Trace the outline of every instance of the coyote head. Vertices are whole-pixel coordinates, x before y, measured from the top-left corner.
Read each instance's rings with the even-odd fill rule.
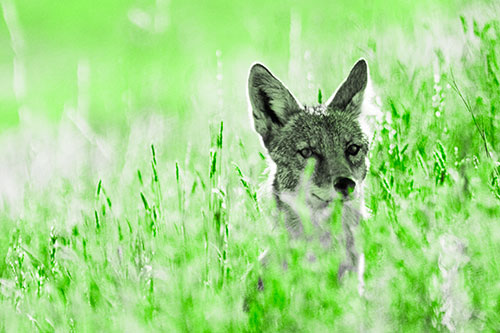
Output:
[[[278,201],[286,201],[283,197],[295,194],[300,190],[304,191],[307,205],[315,211],[327,207],[336,197],[346,201],[359,196],[361,185],[367,173],[368,136],[363,131],[360,123],[361,107],[368,81],[368,68],[365,60],[361,59],[354,66],[346,79],[326,103],[310,107],[303,107],[286,87],[264,65],[257,63],[252,66],[249,74],[248,89],[254,127],[259,134],[263,143],[276,167],[273,185],[273,189]],[[307,164],[313,164],[311,175],[307,181],[302,181]]]

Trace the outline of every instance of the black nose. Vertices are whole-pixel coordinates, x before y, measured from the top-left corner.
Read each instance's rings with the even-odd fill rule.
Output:
[[[337,179],[334,185],[334,188],[339,192],[345,197],[346,197],[354,190],[355,186],[355,183],[352,179],[342,177]]]

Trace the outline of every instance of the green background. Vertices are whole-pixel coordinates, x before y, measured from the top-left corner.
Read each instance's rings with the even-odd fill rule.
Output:
[[[500,331],[500,207],[499,127],[500,89],[500,8],[495,1],[151,1],[98,1],[0,0],[0,297],[0,332],[37,331],[259,331],[363,332]],[[248,71],[254,61],[264,62],[304,104],[317,103],[320,89],[325,101],[361,56],[368,61],[375,97],[372,103],[380,109],[371,142],[365,192],[366,205],[371,214],[357,227],[356,246],[365,256],[365,293],[360,296],[356,273],[337,280],[338,267],[344,258],[340,208],[338,204],[331,219],[332,247],[327,251],[316,242],[291,241],[279,218],[267,184],[270,162],[249,120],[246,88]],[[264,268],[258,258],[268,250],[269,262]],[[309,220],[304,219],[307,236],[314,236]],[[256,289],[259,277],[265,283],[263,292]],[[306,260],[313,253],[317,261]]]
[[[77,70],[80,61],[89,67],[89,108],[91,120],[123,124],[124,114],[154,111],[180,118],[193,117],[192,100],[207,105],[205,113],[211,112],[214,107],[206,97],[217,95],[213,88],[216,84],[217,66],[216,50],[221,51],[223,81],[221,86],[225,93],[239,98],[228,101],[238,108],[243,104],[247,71],[253,61],[263,61],[286,80],[290,61],[301,62],[307,50],[310,55],[308,61],[310,68],[295,68],[298,77],[289,79],[305,81],[308,70],[316,75],[315,89],[322,85],[332,91],[349,64],[362,56],[367,56],[375,51],[379,38],[387,38],[393,31],[402,32],[411,38],[422,25],[418,18],[426,12],[439,20],[438,9],[457,20],[457,8],[460,2],[449,1],[436,4],[432,1],[350,1],[298,2],[276,1],[271,2],[237,1],[103,1],[96,3],[89,1],[71,1],[59,2],[39,0],[35,1],[14,1],[19,24],[13,32],[25,42],[18,55],[25,67],[26,96],[24,101],[16,101],[12,87],[14,51],[11,46],[11,37],[3,19],[0,24],[2,105],[1,128],[18,124],[19,118],[17,112],[21,102],[27,104],[33,113],[46,115],[55,121],[59,119],[65,105],[75,104],[78,95]],[[294,37],[290,35],[292,19],[297,27]],[[299,82],[291,81],[292,88],[303,88]],[[310,93],[299,91],[305,98]]]

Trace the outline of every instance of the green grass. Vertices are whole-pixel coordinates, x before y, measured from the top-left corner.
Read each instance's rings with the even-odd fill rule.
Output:
[[[123,64],[107,68],[107,58],[91,67],[89,115],[83,113],[69,88],[57,80],[30,85],[24,99],[9,95],[6,108],[20,108],[18,123],[2,132],[0,162],[0,331],[347,331],[496,331],[500,330],[500,193],[499,134],[500,84],[500,21],[493,16],[499,8],[489,4],[454,8],[448,3],[438,20],[412,7],[407,22],[396,14],[369,34],[370,18],[348,34],[335,34],[336,45],[321,43],[330,31],[317,32],[312,14],[314,8],[297,6],[291,25],[302,24],[302,37],[289,33],[289,27],[259,41],[260,55],[305,103],[328,97],[357,58],[366,57],[383,116],[377,126],[370,154],[371,165],[366,181],[366,203],[372,214],[359,225],[357,240],[366,258],[365,295],[358,295],[357,277],[352,273],[339,282],[336,274],[343,257],[342,245],[335,237],[332,251],[325,252],[318,244],[291,243],[282,225],[277,228],[273,199],[262,194],[268,175],[265,153],[249,124],[245,95],[247,71],[256,54],[229,47],[236,37],[231,35],[209,64],[200,60],[213,48],[200,46],[198,58],[184,85],[182,70],[173,73],[176,82],[165,79],[175,90],[154,90],[155,68],[164,74],[168,70],[152,65],[151,78],[139,80],[141,70],[130,69],[126,75],[132,82],[111,81],[117,85],[106,89],[104,78],[137,59],[140,69],[161,52],[158,39],[141,55],[135,43]],[[200,22],[215,22],[214,32],[223,29],[213,15],[195,12]],[[44,57],[33,60],[27,51],[28,80]],[[99,48],[88,41],[98,42],[90,34],[87,41],[75,42],[73,48]],[[335,236],[341,235],[340,214],[336,212],[331,228]],[[181,53],[166,56],[168,61],[189,67]],[[20,23],[37,19],[23,14],[23,3],[19,3]],[[258,261],[266,249],[271,255],[265,269]],[[37,34],[57,34],[55,27],[48,25]],[[273,54],[265,53],[274,42],[283,38]],[[305,259],[311,251],[317,255],[316,263]],[[259,277],[264,281],[264,291],[256,290]],[[26,42],[36,29],[28,25]],[[360,5],[352,11],[353,18],[364,8]],[[64,41],[79,29],[58,37]],[[383,4],[377,4],[375,13],[382,12]],[[41,95],[48,101],[37,105]],[[179,32],[187,26],[174,25]],[[270,7],[275,14],[282,9]],[[224,15],[231,16],[232,6]]]

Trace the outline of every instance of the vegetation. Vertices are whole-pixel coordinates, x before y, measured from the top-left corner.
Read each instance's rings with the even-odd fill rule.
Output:
[[[500,167],[499,111],[500,107],[500,24],[497,6],[481,1],[472,6],[459,2],[409,4],[376,2],[367,9],[362,1],[350,1],[351,9],[333,4],[298,4],[291,8],[282,1],[256,8],[242,3],[199,5],[157,1],[155,5],[105,2],[94,18],[91,4],[52,4],[44,0],[29,10],[27,2],[2,1],[5,32],[1,32],[2,45],[12,45],[11,51],[0,53],[0,65],[5,65],[3,109],[0,165],[0,331],[414,331],[500,331]],[[324,252],[318,244],[289,242],[287,233],[277,217],[272,197],[265,195],[267,158],[248,120],[245,77],[252,61],[263,60],[306,104],[327,98],[358,57],[366,57],[382,116],[377,122],[370,155],[371,164],[366,183],[366,204],[372,214],[359,225],[359,245],[365,255],[365,293],[360,295],[355,273],[337,281],[337,271],[343,255],[341,240],[335,237],[333,250]],[[332,235],[341,236],[340,212],[332,217]],[[264,269],[258,260],[267,249],[270,256]],[[317,261],[306,260],[309,252],[314,252]],[[256,288],[261,276],[265,289]]]

